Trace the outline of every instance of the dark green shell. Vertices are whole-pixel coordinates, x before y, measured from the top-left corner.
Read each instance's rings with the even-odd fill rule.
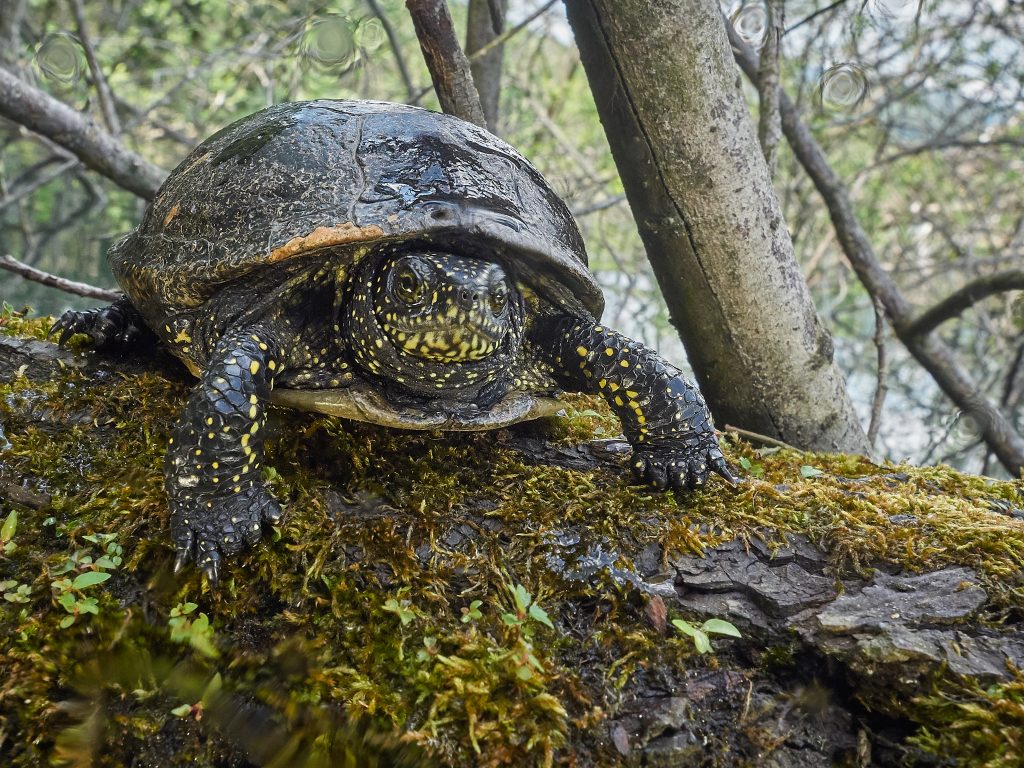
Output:
[[[353,263],[381,243],[416,239],[499,255],[518,283],[562,309],[600,317],[604,298],[588,268],[582,239],[569,211],[536,170],[509,145],[476,126],[453,117],[404,105],[381,102],[321,100],[277,105],[240,120],[207,139],[174,170],[148,208],[140,227],[113,247],[107,256],[120,285],[151,326],[171,342],[175,329],[194,327],[205,303],[229,285],[267,286],[267,276],[325,251],[350,255]]]

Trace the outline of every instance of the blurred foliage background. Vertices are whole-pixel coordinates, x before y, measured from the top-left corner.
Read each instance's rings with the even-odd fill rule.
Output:
[[[850,191],[875,249],[908,298],[924,309],[974,278],[1024,265],[1024,5],[1018,0],[791,0],[785,5],[783,87],[798,106]],[[0,63],[101,123],[104,118],[83,42],[89,43],[111,90],[120,140],[158,165],[170,170],[203,138],[238,118],[275,102],[320,98],[373,98],[439,108],[402,0],[340,0],[324,3],[295,0],[0,0]],[[508,0],[507,29],[544,10],[505,43],[499,133],[536,164],[576,214],[609,303],[605,321],[681,362],[686,358],[664,308],[632,220],[560,2]],[[797,251],[820,312],[835,336],[837,356],[865,422],[878,381],[877,342],[885,343],[888,389],[877,447],[880,455],[924,463],[944,461],[984,474],[1002,471],[984,449],[970,420],[962,417],[888,333],[877,335],[874,305],[847,266],[820,197],[783,145],[775,181]],[[145,203],[19,127],[0,120],[0,251],[49,272],[103,286],[114,286],[103,256],[112,241],[136,225]],[[976,304],[941,332],[969,364],[989,396],[1021,425],[1024,415],[1024,311],[1020,292],[1004,292]],[[48,314],[95,303],[0,273],[4,301]],[[764,5],[748,2],[722,6],[744,38],[757,43],[764,34]],[[459,29],[465,28],[467,3],[449,2]],[[745,84],[754,112],[757,94]]]

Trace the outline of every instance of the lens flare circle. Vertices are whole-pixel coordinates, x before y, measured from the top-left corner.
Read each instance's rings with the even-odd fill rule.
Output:
[[[743,2],[732,14],[730,19],[734,28],[739,36],[749,45],[760,48],[764,41],[768,30],[769,20],[768,10],[765,4],[756,0],[752,2]]]
[[[823,108],[836,108],[850,110],[860,107],[869,95],[869,88],[868,79],[862,67],[855,63],[846,62],[832,66],[822,74],[819,84],[819,100]]]
[[[65,32],[59,32],[48,35],[38,46],[34,58],[35,65],[46,78],[66,85],[76,83],[82,76],[84,55],[79,41],[75,36]]]

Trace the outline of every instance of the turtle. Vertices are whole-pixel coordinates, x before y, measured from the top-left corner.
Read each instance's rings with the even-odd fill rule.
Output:
[[[265,525],[279,520],[283,509],[262,479],[264,428],[270,402],[406,429],[483,430],[551,414],[562,407],[556,398],[563,391],[598,393],[610,404],[632,449],[631,465],[640,481],[661,489],[694,489],[714,473],[735,482],[717,441],[711,414],[696,385],[653,350],[599,323],[605,303],[572,213],[535,168],[511,146],[478,126],[449,115],[401,104],[361,100],[318,100],[277,104],[238,120],[204,141],[170,174],[144,212],[140,226],[110,247],[107,259],[124,295],[108,307],[67,311],[53,325],[62,345],[72,333],[87,333],[97,347],[131,350],[153,333],[198,379],[170,436],[164,469],[177,569],[192,560],[215,585],[224,559],[259,541]]]

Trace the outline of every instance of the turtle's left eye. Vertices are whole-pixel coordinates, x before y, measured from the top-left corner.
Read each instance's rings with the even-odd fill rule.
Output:
[[[407,304],[412,305],[419,303],[422,299],[425,290],[425,284],[421,277],[411,268],[405,267],[398,272],[395,277],[394,286],[395,293],[400,300]]]

